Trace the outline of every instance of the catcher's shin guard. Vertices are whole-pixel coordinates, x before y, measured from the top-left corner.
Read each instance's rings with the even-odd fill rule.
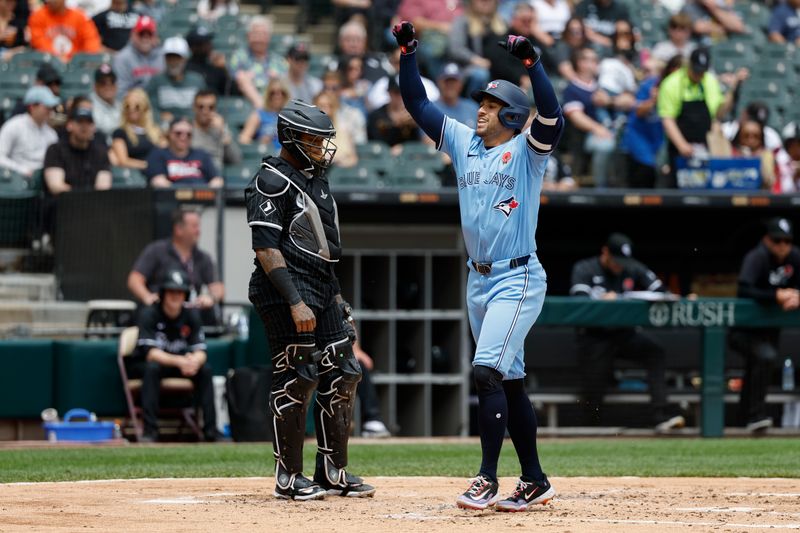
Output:
[[[305,433],[306,411],[310,395],[319,381],[315,362],[321,357],[314,344],[291,344],[286,347],[285,351],[273,357],[273,381],[270,399],[270,407],[274,416],[273,423],[275,435],[273,445],[277,468],[281,467],[290,474],[300,473],[302,469],[302,450]]]
[[[353,353],[352,345],[347,337],[326,347],[323,358],[319,364],[320,383],[314,408],[318,445],[316,472],[315,478],[319,477],[322,472],[331,484],[338,484],[344,481],[344,468],[347,464],[347,448],[351,421],[357,386],[361,378],[361,369]]]

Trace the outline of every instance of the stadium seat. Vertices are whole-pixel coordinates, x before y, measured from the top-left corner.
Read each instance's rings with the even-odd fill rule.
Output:
[[[345,168],[334,166],[329,169],[326,175],[333,188],[341,186],[350,187],[358,187],[365,191],[369,190],[373,190],[382,186],[382,181],[380,173],[374,168],[369,165],[360,164],[354,167]]]
[[[143,173],[136,169],[120,167],[112,167],[112,187],[116,189],[123,188],[143,188],[147,186],[147,179]]]
[[[246,122],[252,111],[252,107],[248,101],[240,97],[219,97],[217,107],[218,111],[225,119],[231,131],[238,132]]]
[[[391,157],[389,153],[389,146],[385,143],[381,141],[368,141],[368,142],[356,145],[356,151],[360,161],[376,159],[385,159]]]
[[[68,70],[62,74],[62,79],[61,96],[63,100],[78,95],[87,95],[92,92],[93,78],[93,72],[87,69],[85,70]]]
[[[386,187],[403,187],[428,189],[441,187],[441,183],[438,177],[429,170],[423,167],[416,167],[412,165],[403,165],[405,166],[393,168],[386,176],[385,181]]]
[[[112,54],[107,53],[77,53],[72,58],[66,69],[72,71],[85,71],[91,73],[101,65],[104,64],[111,64],[113,60]]]
[[[138,338],[139,328],[134,326],[124,329],[120,335],[118,347],[118,365],[128,408],[129,421],[133,426],[137,440],[141,439],[143,433],[142,410],[137,401],[142,385],[142,379],[129,379],[125,367],[124,358],[132,355],[135,349]],[[161,380],[161,392],[162,398],[166,396],[182,398],[189,401],[195,389],[192,380],[187,378],[166,378]],[[197,435],[198,439],[202,439],[202,434],[199,427],[196,410],[192,407],[162,407],[159,413],[159,417],[169,415],[180,419],[180,429],[187,425]],[[192,405],[191,400],[188,405]]]
[[[32,67],[36,70],[43,63],[48,63],[54,67],[58,71],[63,72],[66,68],[64,64],[55,56],[37,51],[26,51],[20,52],[12,56],[9,65],[11,70],[16,70],[20,68]]]

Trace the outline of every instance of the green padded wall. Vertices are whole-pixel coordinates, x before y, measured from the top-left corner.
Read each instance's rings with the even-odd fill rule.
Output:
[[[127,409],[117,362],[117,350],[118,342],[114,340],[84,340],[80,341],[55,341],[55,385],[54,392],[56,407],[61,415],[71,408],[83,408],[96,413],[99,416],[124,416]]]
[[[48,340],[9,340],[0,342],[0,418],[39,418],[42,410],[54,406],[53,385],[53,342]]]

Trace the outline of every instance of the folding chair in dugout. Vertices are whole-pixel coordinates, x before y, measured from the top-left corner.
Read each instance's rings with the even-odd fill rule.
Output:
[[[128,415],[133,428],[137,441],[141,439],[143,432],[142,408],[136,402],[139,397],[142,385],[142,379],[129,379],[127,373],[125,365],[125,357],[130,357],[134,352],[138,341],[139,327],[133,326],[123,330],[119,337],[118,354],[118,365],[128,408]],[[178,430],[181,434],[184,427],[188,426],[197,437],[202,441],[202,435],[197,418],[197,411],[193,406],[194,385],[191,379],[185,378],[162,378],[160,392],[162,400],[166,398],[177,399],[181,397],[189,401],[190,407],[178,407],[160,406],[159,413],[159,418],[175,418],[179,420]]]

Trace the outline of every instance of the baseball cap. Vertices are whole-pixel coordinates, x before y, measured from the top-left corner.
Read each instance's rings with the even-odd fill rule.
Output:
[[[54,107],[60,103],[60,99],[54,95],[52,91],[47,86],[33,86],[27,90],[23,101],[25,105],[42,104],[48,107]]]
[[[193,46],[213,41],[214,33],[206,27],[201,25],[193,27],[186,36],[186,41],[189,46]]]
[[[701,46],[693,51],[690,56],[690,67],[692,71],[699,74],[707,72],[710,66],[710,53],[708,49]]]
[[[69,120],[86,120],[94,122],[92,110],[85,107],[77,106],[69,113]]]
[[[189,58],[190,52],[188,44],[184,38],[179,36],[174,36],[164,40],[163,51],[164,55],[177,55],[185,59]]]
[[[47,63],[43,63],[38,69],[36,73],[36,79],[39,80],[46,85],[56,82],[61,83],[62,79],[58,71],[51,65]]]
[[[300,60],[310,60],[310,54],[307,43],[301,42],[297,42],[292,45],[287,52],[287,57],[290,58]]]
[[[632,258],[632,242],[629,237],[621,233],[613,233],[607,238],[606,246],[613,258],[617,261],[623,262]]]
[[[437,80],[454,79],[460,80],[464,78],[463,77],[460,67],[455,63],[447,63],[444,67],[438,77]]]
[[[147,32],[156,33],[156,25],[155,21],[152,17],[145,15],[141,15],[138,19],[132,31],[138,34],[147,31]]]
[[[110,64],[103,63],[95,70],[94,77],[95,82],[99,82],[106,78],[110,78],[114,82],[118,79]]]
[[[767,223],[767,234],[770,238],[779,239],[793,239],[793,228],[791,223],[788,219],[781,217],[771,218]]]

